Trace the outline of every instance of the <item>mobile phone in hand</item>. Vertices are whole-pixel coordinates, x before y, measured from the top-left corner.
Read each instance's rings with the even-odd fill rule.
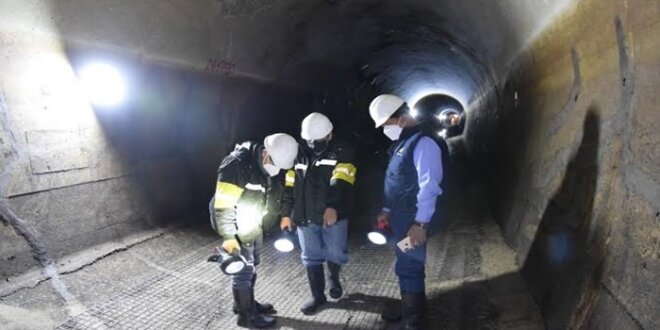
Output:
[[[410,237],[408,236],[406,237],[397,243],[398,248],[403,252],[405,253],[413,249],[414,249],[413,245],[411,244]]]

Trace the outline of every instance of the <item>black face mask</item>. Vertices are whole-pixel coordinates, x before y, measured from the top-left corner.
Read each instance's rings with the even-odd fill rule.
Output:
[[[306,141],[308,147],[313,150],[316,154],[320,154],[321,153],[328,147],[329,141],[330,140],[324,139],[322,140],[310,140]]]

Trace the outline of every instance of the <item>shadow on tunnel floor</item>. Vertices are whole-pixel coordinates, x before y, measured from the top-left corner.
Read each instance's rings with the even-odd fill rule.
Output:
[[[518,273],[514,272],[482,280],[463,282],[450,288],[443,288],[430,291],[428,295],[428,315],[427,319],[428,329],[510,329],[514,328],[537,329],[542,329],[539,318],[537,308]]]
[[[439,288],[430,288],[428,296],[428,306],[427,329],[543,329],[538,314],[536,307],[519,274],[514,272],[483,280],[457,283],[451,286]],[[357,292],[348,295],[337,301],[330,301],[320,309],[319,313],[330,309],[343,310],[350,312],[361,312],[380,315],[386,308],[398,308],[399,300],[391,297],[365,294]],[[277,329],[334,329],[343,328],[334,323],[327,323],[320,320],[308,320],[298,317],[277,316]],[[349,319],[344,329],[361,329],[359,320]],[[382,323],[381,329],[398,329],[400,322]],[[373,328],[373,321],[363,324],[368,328]],[[361,314],[352,314],[357,317]]]

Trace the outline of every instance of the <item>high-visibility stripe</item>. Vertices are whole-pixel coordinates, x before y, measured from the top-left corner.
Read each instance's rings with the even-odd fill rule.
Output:
[[[318,160],[315,165],[317,166],[324,165],[334,166],[338,163],[337,160],[327,159],[320,159],[322,160]]]
[[[300,170],[306,171],[308,167],[307,165],[303,164],[296,164],[294,167],[295,170],[302,169]]]
[[[215,196],[214,209],[223,209],[230,208],[234,207],[240,198],[244,190],[236,185],[230,183],[222,182],[217,182]]]
[[[285,177],[285,186],[288,187],[293,187],[295,183],[295,171],[293,170],[288,170]]]
[[[349,163],[338,163],[335,168],[332,176],[331,181],[339,179],[347,182],[352,185],[355,183],[356,177],[357,168],[353,164]]]
[[[260,184],[247,183],[245,186],[246,189],[254,191],[260,191],[264,193],[266,192],[266,189]]]

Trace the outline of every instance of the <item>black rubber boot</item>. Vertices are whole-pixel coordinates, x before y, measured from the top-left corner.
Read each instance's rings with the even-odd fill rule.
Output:
[[[272,304],[268,303],[261,303],[257,301],[255,298],[254,302],[256,306],[257,312],[261,314],[276,314],[277,312],[274,308]],[[256,273],[252,278],[252,292],[254,298],[254,290],[256,282]],[[234,304],[233,309],[234,314],[238,314],[238,310],[236,304]]]
[[[341,286],[339,274],[340,274],[341,265],[328,261],[329,277],[330,286],[329,293],[330,297],[334,299],[338,299],[342,296],[343,292],[342,286]]]
[[[388,303],[385,307],[385,308],[381,316],[382,319],[388,322],[398,322],[400,321],[402,317],[401,313],[402,311],[401,302],[402,301],[398,300],[397,301]]]
[[[318,307],[328,302],[324,293],[325,288],[325,284],[323,264],[315,266],[310,266],[306,268],[307,272],[308,280],[310,285],[310,289],[312,294],[312,298],[303,305],[300,310],[303,314],[307,315],[311,315],[317,313]]]
[[[426,329],[425,325],[426,307],[426,297],[424,293],[405,293],[401,293],[402,301],[401,299],[402,315],[402,323],[400,329],[405,330],[421,330]]]
[[[235,304],[238,310],[238,319],[237,324],[242,327],[255,328],[261,329],[274,326],[276,322],[275,318],[263,315],[257,312],[255,303],[254,303],[252,291],[250,288],[243,288],[241,289],[233,289],[234,299]]]
[[[261,303],[255,300],[254,298],[254,302],[256,306],[257,311],[262,314],[274,314],[278,312],[275,310],[273,305],[269,303]],[[254,296],[254,287],[255,289],[257,275],[255,273],[252,278],[252,288],[253,298]]]

